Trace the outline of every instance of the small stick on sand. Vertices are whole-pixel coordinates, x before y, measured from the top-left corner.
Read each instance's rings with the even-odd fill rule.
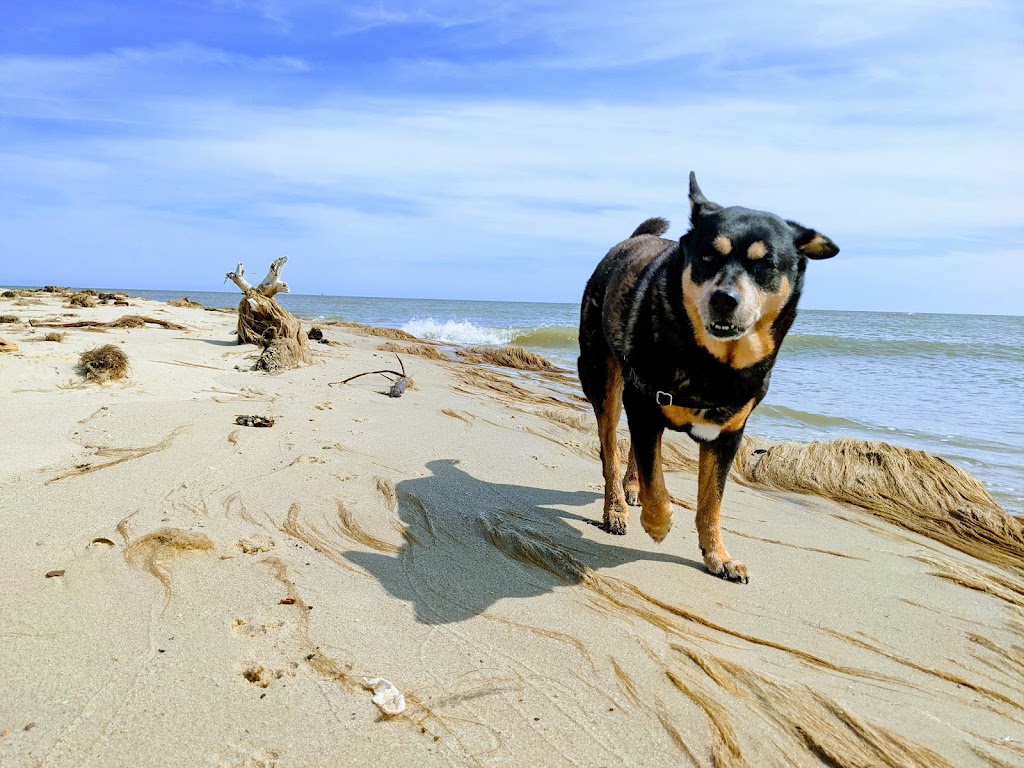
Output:
[[[401,368],[401,372],[386,369],[366,372],[357,374],[339,382],[330,382],[329,386],[340,384],[346,384],[355,379],[368,375],[374,375],[378,374],[386,376],[392,376],[396,377],[388,393],[388,397],[397,398],[401,396],[411,383],[411,379],[407,375],[404,368],[404,364],[399,355],[395,353]]]

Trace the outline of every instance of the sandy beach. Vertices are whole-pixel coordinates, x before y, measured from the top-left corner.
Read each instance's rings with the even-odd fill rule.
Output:
[[[65,296],[0,298],[1,337],[18,349],[0,354],[3,437],[0,441],[0,766],[304,766],[403,763],[413,765],[1024,766],[1024,549],[1014,549],[1020,521],[986,516],[986,532],[960,545],[961,528],[899,523],[900,505],[874,509],[769,486],[738,470],[727,488],[723,521],[727,546],[751,571],[749,586],[721,581],[704,571],[693,526],[696,452],[685,436],[669,436],[667,484],[676,502],[675,528],[660,546],[645,536],[635,509],[628,535],[614,538],[600,531],[602,485],[594,419],[570,371],[512,371],[444,346],[381,336],[359,327],[322,326],[328,344],[310,344],[314,364],[272,375],[251,370],[259,348],[234,343],[235,315],[130,298],[127,306],[67,307]],[[126,378],[100,385],[86,382],[76,367],[83,350],[116,344],[130,360]],[[186,328],[64,328],[61,342],[42,340],[52,329],[30,324],[115,320],[135,314]],[[382,375],[338,383],[360,372],[396,367],[396,349],[415,383],[400,399],[388,398]],[[364,681],[384,677],[406,696],[402,714],[383,715]],[[272,428],[238,426],[238,415],[272,416]]]

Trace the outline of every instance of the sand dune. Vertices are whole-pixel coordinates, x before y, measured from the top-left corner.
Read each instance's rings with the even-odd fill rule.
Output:
[[[591,418],[567,374],[521,371],[414,350],[417,341],[395,336],[415,388],[392,400],[382,376],[331,386],[353,374],[393,366],[394,350],[364,328],[330,327],[331,345],[312,344],[313,365],[271,376],[250,371],[259,350],[233,344],[233,316],[131,299],[132,306],[60,307],[60,296],[18,296],[18,321],[2,331],[19,350],[0,356],[5,435],[0,447],[1,588],[0,617],[0,766],[312,766],[404,761],[414,765],[1008,766],[1024,764],[1024,591],[1018,521],[1007,519],[973,479],[907,452],[858,444],[775,447],[748,440],[727,492],[724,524],[730,550],[752,570],[749,586],[722,582],[703,571],[692,524],[695,453],[685,438],[670,437],[668,486],[679,503],[675,529],[661,546],[646,537],[635,518],[626,537],[609,537],[591,524],[601,518],[601,476]],[[131,365],[125,380],[85,384],[76,360],[99,339],[123,348]],[[186,329],[106,325],[103,335],[67,327],[62,344],[31,344],[47,332],[37,323],[114,322],[128,311]],[[373,704],[364,680],[386,677],[406,695],[406,711],[389,719]],[[273,416],[273,428],[239,427],[240,414]]]

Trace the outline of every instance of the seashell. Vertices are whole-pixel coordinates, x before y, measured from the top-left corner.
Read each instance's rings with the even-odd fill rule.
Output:
[[[389,681],[380,677],[370,679],[364,678],[364,687],[374,691],[373,702],[387,717],[402,713],[405,709],[405,696]]]

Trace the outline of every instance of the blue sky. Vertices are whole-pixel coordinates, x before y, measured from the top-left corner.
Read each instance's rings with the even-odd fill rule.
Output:
[[[0,3],[0,283],[216,290],[238,260],[260,274],[277,255],[290,256],[285,275],[295,293],[555,301],[575,301],[602,254],[649,215],[668,216],[678,237],[687,221],[686,176],[692,168],[712,200],[774,211],[829,234],[843,249],[837,259],[810,265],[805,308],[1024,314],[1024,6],[1016,0],[908,0],[551,2],[320,2],[316,0],[191,0],[112,3],[99,0]]]

